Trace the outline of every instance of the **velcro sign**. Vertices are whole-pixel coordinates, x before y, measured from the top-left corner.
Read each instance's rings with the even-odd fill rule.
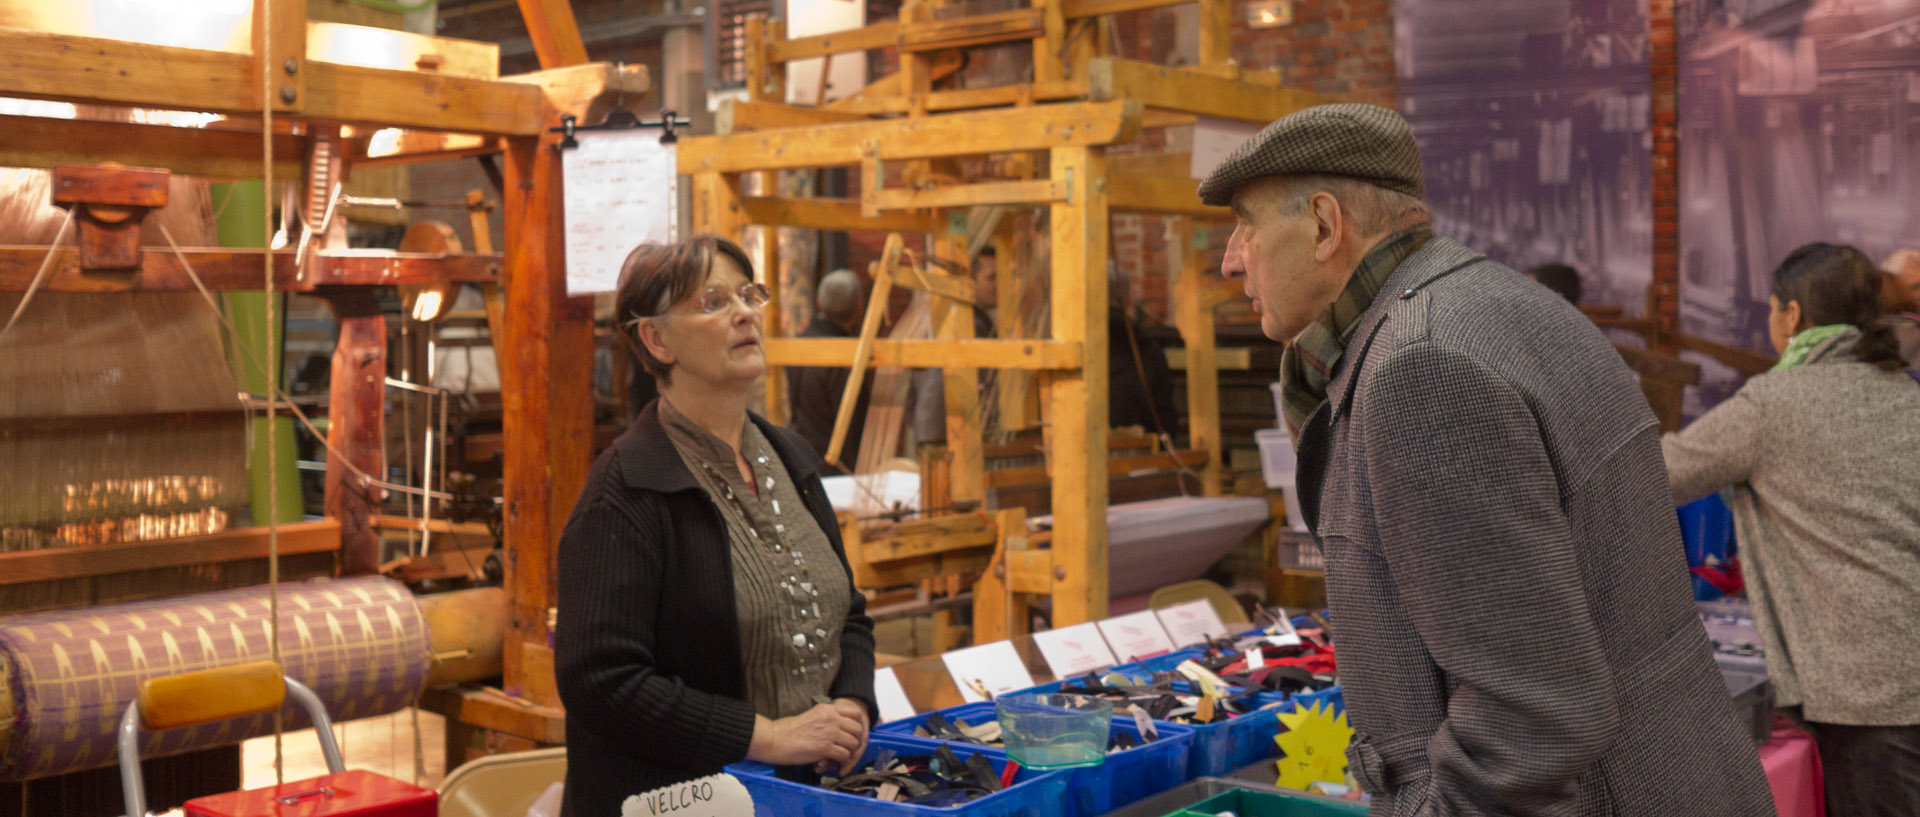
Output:
[[[753,814],[752,800],[744,786],[733,775],[716,774],[667,786],[627,798],[622,804],[621,817],[661,817],[666,814],[678,817],[734,817]]]

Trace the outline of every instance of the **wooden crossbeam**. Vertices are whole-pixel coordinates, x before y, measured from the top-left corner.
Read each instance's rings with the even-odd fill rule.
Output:
[[[866,121],[867,117],[863,114],[770,102],[735,99],[723,100],[715,116],[715,133],[723,134],[848,122]]]
[[[1066,200],[1064,183],[1042,179],[1025,181],[985,182],[972,184],[939,186],[923,189],[898,188],[890,189],[868,189],[862,196],[863,213],[877,213],[883,211],[1017,204],[1047,204]]]
[[[1055,579],[1053,571],[1053,551],[1046,549],[1033,548],[1021,550],[1007,550],[1004,555],[1006,571],[1005,582],[1010,593],[1044,595],[1052,592]]]
[[[47,99],[78,103],[238,114],[260,110],[255,61],[250,54],[163,46],[96,37],[0,28],[0,97]],[[380,127],[419,128],[438,131],[531,136],[550,124],[541,118],[542,89],[558,80],[536,74],[497,81],[306,60],[300,71],[306,85],[297,117],[308,120]],[[567,75],[579,93],[553,103],[564,113],[584,94],[598,95],[602,89],[591,87],[592,78],[618,75],[630,94],[637,72],[585,65],[583,73]]]
[[[891,47],[898,44],[899,23],[888,21],[855,29],[814,36],[774,41],[767,44],[766,50],[768,62],[786,62],[831,54]]]
[[[1074,80],[1057,81],[971,89],[933,91],[919,95],[927,110],[937,112],[1008,106],[1033,101],[1047,102],[1081,98],[1087,95],[1086,82]],[[845,98],[830,104],[833,109],[866,114],[895,114],[908,112],[914,102],[893,88],[891,93],[880,93]]]
[[[1184,4],[1192,0],[1061,0],[1063,15],[1068,19],[1073,19],[1121,13],[1145,9]]]
[[[1197,194],[1199,182],[1190,178],[1145,176],[1113,173],[1106,178],[1111,211],[1120,212],[1145,213],[1192,216],[1196,218],[1223,221],[1234,218],[1229,208],[1203,205]]]
[[[30,116],[0,115],[0,132],[7,135],[0,147],[0,167],[50,168],[62,164],[96,164],[110,160],[130,165],[166,168],[176,174],[225,179],[259,178],[261,170],[261,137],[257,131],[250,132]],[[290,134],[274,136],[275,175],[281,178],[297,177],[301,171],[302,139]]]
[[[274,253],[275,288],[287,291],[309,292],[326,285],[382,285],[427,284],[455,281],[483,283],[499,282],[502,259],[497,255],[399,253],[383,251],[352,251],[320,253],[309,259],[305,277],[296,276],[294,249]],[[142,267],[133,271],[81,272],[78,249],[64,248],[55,252],[53,264],[41,289],[54,292],[194,291],[194,284],[171,249],[143,249]],[[258,251],[238,252],[226,249],[183,248],[182,252],[207,288],[216,291],[251,290],[263,287],[262,258]],[[45,246],[0,245],[0,292],[26,290],[48,252]]]
[[[1219,370],[1245,371],[1251,369],[1251,350],[1245,346],[1214,349],[1214,369]],[[1168,366],[1170,370],[1185,370],[1189,368],[1189,359],[1186,348],[1172,348],[1166,350]]]
[[[735,134],[681,139],[678,160],[681,173],[734,172],[855,165],[866,159],[913,159],[1113,144],[1130,140],[1137,131],[1144,108],[1130,99],[1093,103],[1078,103],[962,113],[947,116],[873,121],[788,129],[777,132]]]
[[[1339,98],[1296,89],[1263,87],[1198,71],[1116,58],[1097,58],[1088,64],[1089,98],[1095,100],[1135,100],[1149,108],[1183,112],[1243,121],[1265,123],[1304,108],[1343,100]]]
[[[1070,369],[1080,366],[1081,346],[1078,342],[1035,340],[997,340],[981,339],[956,342],[927,339],[911,340],[877,339],[873,346],[872,365],[923,368],[951,367],[1042,370]],[[846,366],[853,357],[857,341],[843,338],[768,338],[765,342],[767,363],[777,366]]]
[[[1209,456],[1208,452],[1197,450],[1181,450],[1175,452],[1125,457],[1115,457],[1106,459],[1109,475],[1115,477],[1126,476],[1140,471],[1202,466],[1207,463]],[[1048,483],[1049,475],[1046,466],[1036,465],[987,471],[986,482],[988,488],[993,489],[1022,485],[1039,485]]]
[[[263,527],[247,527],[190,537],[78,547],[50,548],[0,554],[0,585],[4,585],[116,573],[268,557],[267,530]],[[317,521],[283,524],[278,527],[278,551],[282,556],[333,551],[340,547],[340,524],[325,518]]]
[[[352,160],[352,166],[358,168],[422,163],[497,154],[504,149],[499,137],[467,134],[440,133],[425,131],[408,130],[400,132],[396,140],[375,145],[371,138],[353,139],[354,149],[359,155]]]
[[[895,272],[895,285],[931,293],[960,303],[971,304],[975,303],[975,292],[972,277],[909,266],[901,266]]]
[[[992,559],[992,551],[984,549],[932,554],[916,558],[894,560],[880,564],[869,564],[856,569],[856,584],[861,587],[885,587],[912,584],[931,579],[955,575],[977,575],[988,567]]]
[[[900,29],[896,45],[903,51],[915,52],[967,47],[1032,38],[1041,32],[1041,9],[1028,8],[1009,11],[925,22]]]
[[[753,224],[839,231],[852,230],[928,233],[945,227],[929,214],[894,211],[868,216],[862,214],[860,202],[856,200],[809,197],[788,198],[772,197],[741,197],[739,201],[747,221]]]
[[[1190,152],[1176,153],[1161,153],[1108,155],[1109,174],[1184,179],[1191,178],[1192,158]],[[1192,182],[1197,186],[1197,179]]]

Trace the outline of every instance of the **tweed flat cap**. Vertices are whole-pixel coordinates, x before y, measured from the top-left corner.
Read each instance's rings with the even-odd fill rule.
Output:
[[[1237,148],[1200,183],[1197,193],[1205,205],[1228,206],[1235,191],[1246,183],[1266,176],[1311,174],[1351,177],[1418,198],[1423,195],[1424,182],[1418,149],[1408,123],[1394,110],[1369,104],[1345,103],[1318,106],[1297,111],[1273,122]]]

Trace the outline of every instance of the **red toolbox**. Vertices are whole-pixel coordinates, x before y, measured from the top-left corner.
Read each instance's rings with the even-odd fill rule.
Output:
[[[187,801],[183,806],[185,817],[437,817],[437,793],[387,776],[363,770],[350,770],[274,786],[202,797]]]

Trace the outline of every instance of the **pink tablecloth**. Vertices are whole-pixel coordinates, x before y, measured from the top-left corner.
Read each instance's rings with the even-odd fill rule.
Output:
[[[1783,718],[1767,742],[1761,745],[1758,750],[1780,817],[1825,817],[1821,770],[1814,740],[1805,731],[1786,723]]]

